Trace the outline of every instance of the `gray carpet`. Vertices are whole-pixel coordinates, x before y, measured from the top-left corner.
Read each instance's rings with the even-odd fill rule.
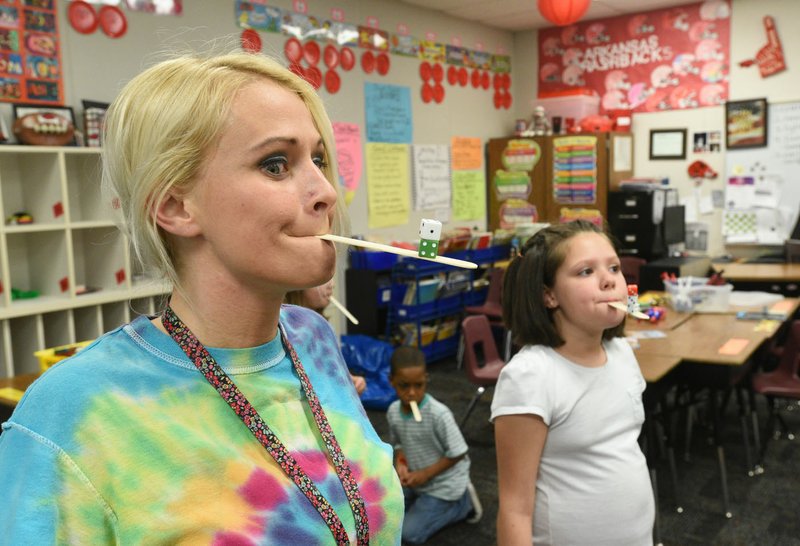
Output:
[[[725,416],[724,443],[726,452],[729,487],[733,518],[728,520],[722,515],[721,489],[715,449],[709,443],[709,429],[703,426],[702,414],[694,430],[688,463],[683,457],[684,447],[679,441],[677,464],[680,500],[685,512],[678,514],[674,509],[675,503],[665,458],[658,458],[657,469],[662,543],[668,546],[731,545],[800,546],[800,410],[783,412],[790,429],[799,437],[789,442],[785,437],[769,443],[765,463],[765,473],[750,478],[745,471],[744,451],[735,404],[730,404]],[[459,523],[442,530],[432,537],[426,544],[444,546],[471,546],[492,545],[496,543],[495,523],[497,510],[496,463],[492,425],[488,421],[492,390],[488,389],[463,428],[472,461],[471,477],[480,496],[484,509],[484,519],[476,524]],[[457,370],[453,361],[440,361],[429,366],[431,380],[428,391],[450,407],[459,422],[475,390],[461,370]],[[387,428],[385,413],[378,411],[368,411],[369,416],[378,433],[385,439]],[[762,399],[759,403],[762,428],[767,420],[765,407]]]

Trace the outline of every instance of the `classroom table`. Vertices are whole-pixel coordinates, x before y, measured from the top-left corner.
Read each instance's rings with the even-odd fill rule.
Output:
[[[664,337],[639,339],[640,346],[635,352],[643,372],[660,366],[669,367],[670,357],[677,362],[673,368],[666,369],[660,377],[655,372],[652,376],[658,384],[666,376],[694,387],[708,388],[710,393],[709,400],[713,423],[714,444],[717,449],[722,488],[724,513],[728,518],[732,517],[728,493],[724,453],[721,441],[721,406],[718,402],[718,393],[722,391],[728,393],[734,388],[742,409],[744,406],[740,391],[734,387],[748,378],[753,357],[762,344],[774,335],[781,325],[781,321],[754,321],[737,319],[733,312],[710,314],[694,313],[674,327],[660,329],[665,333]],[[769,312],[781,311],[785,322],[791,320],[800,305],[800,298],[787,298],[770,306]],[[741,415],[746,450],[745,455],[749,471],[753,469],[750,453],[744,409]],[[756,446],[760,442],[755,435]],[[758,428],[754,426],[754,436]]]
[[[17,404],[16,396],[25,391],[41,374],[39,373],[31,373],[29,374],[23,374],[9,378],[4,378],[0,379],[0,423],[6,421],[11,415]]]
[[[712,268],[717,272],[722,272],[723,277],[734,283],[738,281],[743,282],[769,282],[800,281],[800,263],[748,263],[723,263],[712,264]]]

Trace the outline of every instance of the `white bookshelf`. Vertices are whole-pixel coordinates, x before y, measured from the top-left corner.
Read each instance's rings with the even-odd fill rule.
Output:
[[[38,371],[38,363],[33,351],[95,338],[141,314],[153,314],[170,288],[165,282],[148,278],[140,265],[135,263],[127,240],[114,224],[112,207],[103,201],[100,191],[101,150],[94,148],[21,146],[0,146],[0,285],[0,378]],[[33,215],[34,223],[25,225],[8,225],[7,220],[18,211]],[[12,288],[26,292],[35,291],[40,295],[33,298],[12,298]],[[79,294],[82,287],[90,290]]]

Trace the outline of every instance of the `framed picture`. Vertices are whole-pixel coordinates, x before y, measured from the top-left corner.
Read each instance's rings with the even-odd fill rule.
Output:
[[[105,115],[110,103],[87,100],[82,100],[82,104],[84,109],[84,123],[85,145],[88,147],[100,147],[102,144],[102,129]]]
[[[14,120],[18,119],[30,114],[50,112],[66,118],[75,126],[75,119],[72,107],[68,106],[47,106],[39,105],[13,104],[14,114]]]
[[[50,106],[23,104],[13,104],[14,118],[14,134],[21,143],[37,145],[75,145],[75,120],[73,109],[68,106]],[[34,114],[48,114],[55,114],[69,121],[71,126],[63,127],[56,117],[45,121],[50,129],[43,131],[38,128],[43,120],[22,120],[27,116]]]
[[[686,159],[686,147],[687,129],[654,129],[650,131],[650,140],[649,159],[654,160],[661,160]]]
[[[767,146],[768,116],[768,104],[765,98],[737,101],[728,101],[725,106],[726,124],[726,148],[731,149],[761,147]]]

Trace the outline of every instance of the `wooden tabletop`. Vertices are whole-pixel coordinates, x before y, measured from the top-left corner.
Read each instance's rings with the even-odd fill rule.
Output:
[[[767,282],[784,281],[800,281],[800,263],[791,264],[781,263],[731,263],[719,264],[711,264],[716,271],[722,271],[723,277],[732,282],[741,281],[763,281]]]
[[[646,382],[651,383],[655,383],[661,379],[681,362],[681,358],[679,357],[647,353],[640,354],[639,351],[635,351],[637,359],[642,375]]]
[[[42,374],[38,373],[32,373],[30,374],[24,374],[9,378],[0,379],[0,389],[11,388],[23,392]],[[4,396],[0,395],[0,404],[7,406],[14,407],[17,405],[17,400]]]
[[[636,352],[638,358],[642,355],[670,356],[689,361],[737,366],[745,363],[760,345],[774,333],[774,329],[759,329],[759,321],[739,320],[733,314],[696,314],[667,334],[664,338],[639,340],[641,346]],[[740,344],[732,354],[720,354],[720,349],[728,343]],[[730,340],[742,340],[741,342]]]

